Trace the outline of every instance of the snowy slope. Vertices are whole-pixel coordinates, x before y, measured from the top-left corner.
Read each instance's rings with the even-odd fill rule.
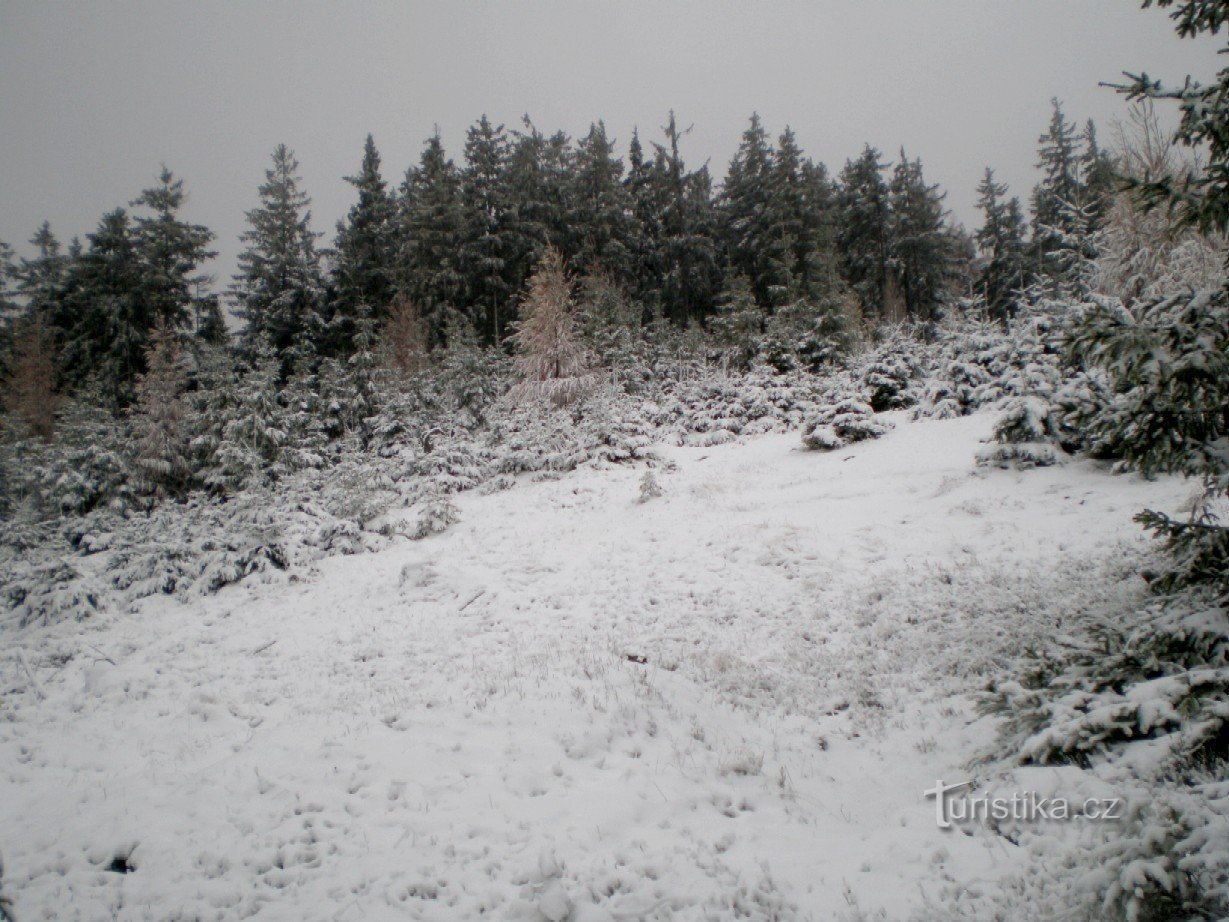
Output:
[[[960,780],[994,728],[973,718],[967,693],[1031,641],[1060,634],[1075,613],[1140,593],[1129,559],[1145,540],[1129,519],[1142,505],[1175,509],[1191,491],[1182,483],[1111,475],[1086,462],[1027,472],[976,470],[971,458],[994,421],[986,414],[951,421],[897,422],[885,438],[826,455],[800,451],[797,434],[708,448],[663,448],[662,497],[638,503],[641,468],[589,470],[488,495],[459,495],[462,521],[444,534],[372,555],[327,559],[307,579],[236,586],[191,605],[148,599],[135,611],[11,633],[0,666],[0,836],[5,886],[20,919],[454,919],[829,918],[858,909],[903,915],[946,880],[991,880],[1020,859],[999,835],[940,832],[922,792],[938,778]]]

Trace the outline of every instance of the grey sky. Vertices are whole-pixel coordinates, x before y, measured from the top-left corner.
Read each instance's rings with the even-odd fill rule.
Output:
[[[1105,140],[1123,101],[1096,83],[1141,68],[1170,80],[1215,69],[1215,44],[1178,41],[1164,13],[1139,10],[1135,0],[843,0],[839,2],[571,2],[429,3],[211,2],[61,3],[0,1],[0,238],[27,254],[26,241],[45,217],[62,239],[92,231],[102,213],[135,197],[165,163],[187,182],[189,217],[215,230],[220,259],[211,267],[223,285],[232,270],[245,210],[252,207],[273,146],[284,141],[297,152],[318,229],[328,233],[350,205],[352,189],[341,180],[357,168],[366,132],[374,133],[388,179],[397,184],[436,124],[457,161],[466,128],[482,113],[513,126],[526,111],[541,129],[579,134],[600,117],[623,147],[637,124],[644,140],[655,139],[670,107],[693,129],[683,151],[694,166],[707,159],[720,179],[751,112],[757,109],[774,135],[789,122],[807,152],[836,171],[868,141],[893,157],[902,144],[949,193],[947,204],[966,225],[975,225],[974,189],[987,163],[1024,199],[1034,180],[1035,139],[1048,123],[1050,97],[1061,97],[1070,118],[1095,117]]]

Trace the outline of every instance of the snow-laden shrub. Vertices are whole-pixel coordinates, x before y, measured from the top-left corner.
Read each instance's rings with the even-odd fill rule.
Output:
[[[1012,398],[995,426],[992,443],[976,453],[977,465],[985,466],[1025,468],[1052,465],[1058,460],[1052,441],[1058,437],[1058,423],[1054,411],[1046,401],[1036,397]]]
[[[413,539],[420,540],[445,531],[452,525],[460,521],[460,513],[456,506],[446,494],[441,494],[430,498],[424,504],[411,535]]]
[[[918,361],[915,341],[904,333],[896,331],[876,350],[872,359],[862,374],[862,384],[871,408],[876,412],[912,406],[917,400],[912,386],[920,376],[921,368]]]
[[[1037,842],[1027,868],[999,879],[993,889],[959,885],[943,891],[911,916],[914,922],[950,922],[954,920],[984,920],[1045,919],[1054,922],[1161,922],[1223,918],[1229,905],[1229,783],[1204,772],[1190,786],[1171,782],[1133,787],[1125,798],[1121,818],[1112,822],[1091,824],[1078,831],[1075,841],[1056,850],[1052,842]]]
[[[938,368],[923,389],[914,418],[951,418],[968,414],[988,406],[998,406],[1016,398],[1033,398],[1048,401],[1076,369],[1066,366],[1062,353],[1062,330],[1071,306],[1036,295],[1037,301],[1023,303],[1008,327],[986,323],[961,321],[943,328],[940,333]]]
[[[848,376],[840,372],[823,378],[800,372],[777,374],[762,367],[740,376],[707,375],[699,379],[666,383],[647,410],[647,418],[656,428],[672,434],[680,444],[716,444],[742,436],[796,429],[821,408],[857,391]]]
[[[892,428],[890,423],[875,418],[874,412],[869,405],[857,400],[848,399],[822,409],[811,418],[805,427],[802,439],[804,447],[810,450],[833,450],[854,442],[881,437]]]
[[[639,484],[639,489],[638,502],[642,504],[650,501],[663,495],[663,491],[652,470],[647,468]]]
[[[981,704],[983,711],[1004,715],[998,749],[1002,755],[1033,763],[1073,761],[1083,763],[1110,746],[1145,739],[1162,740],[1173,762],[1185,762],[1197,756],[1222,758],[1229,753],[1229,614],[1223,604],[1206,592],[1190,592],[1157,601],[1118,622],[1102,621],[1089,628],[1085,646],[1060,659],[1039,662],[1016,679],[995,683]]]

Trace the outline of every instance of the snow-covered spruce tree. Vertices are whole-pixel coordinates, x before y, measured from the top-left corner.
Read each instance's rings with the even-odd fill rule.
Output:
[[[28,472],[42,513],[51,515],[80,516],[99,508],[121,511],[133,505],[130,459],[134,453],[129,426],[112,412],[109,389],[97,385],[85,387],[62,407],[58,415],[55,441],[46,454],[46,462]]]
[[[850,443],[878,438],[892,429],[892,424],[875,418],[874,412],[870,406],[856,399],[847,399],[824,408],[809,418],[804,425],[802,440],[805,449],[817,451],[831,451],[845,446]]]
[[[268,345],[258,344],[251,366],[239,376],[235,392],[236,403],[223,427],[219,441],[213,453],[213,463],[208,473],[207,486],[220,493],[231,493],[249,486],[260,485],[277,479],[285,473],[284,457],[287,435],[284,425],[285,417],[277,399],[280,362]]]
[[[863,385],[867,393],[869,406],[876,412],[910,407],[917,401],[910,387],[919,374],[919,367],[915,357],[917,342],[904,327],[889,328],[883,342],[873,351],[872,358],[863,375]]]
[[[205,341],[221,342],[225,337],[225,327],[216,295],[205,292],[212,278],[197,271],[201,265],[217,254],[207,248],[215,236],[206,227],[185,222],[179,215],[187,199],[182,179],[177,179],[164,165],[156,185],[147,189],[131,203],[133,208],[144,210],[136,214],[134,235],[142,266],[141,285],[150,303],[155,324],[161,323],[173,330],[186,329]]]
[[[194,366],[191,371],[191,386],[182,398],[186,409],[185,421],[194,485],[204,485],[212,489],[221,489],[216,452],[222,441],[225,427],[238,405],[238,379],[235,357],[230,349],[216,344],[205,344],[196,350]]]
[[[712,331],[722,360],[731,370],[742,371],[747,369],[758,352],[762,338],[765,315],[755,299],[750,279],[741,273],[734,273],[728,277],[725,285],[718,296],[716,308],[709,320],[709,327]]]
[[[624,388],[633,388],[640,383],[638,372],[641,364],[637,352],[640,336],[641,307],[629,299],[610,274],[601,271],[585,275],[579,282],[580,295],[576,313],[578,331],[599,363],[609,369],[615,381]]]
[[[239,257],[239,270],[231,290],[241,317],[246,321],[242,343],[253,356],[263,347],[270,348],[280,363],[279,373],[286,376],[294,365],[315,354],[325,324],[324,315],[325,293],[316,241],[320,234],[311,230],[310,198],[299,189],[298,162],[284,143],[273,151],[273,165],[259,189],[260,205],[247,213],[249,228],[240,236],[246,247]]]
[[[990,317],[1004,322],[1012,312],[1015,294],[1025,288],[1028,281],[1025,247],[1026,226],[1018,197],[1007,198],[1008,187],[995,181],[993,171],[987,166],[982,183],[978,187],[978,206],[982,209],[983,224],[974,237],[982,260],[977,282],[978,288]]]
[[[380,319],[386,316],[395,289],[398,242],[396,236],[395,203],[380,172],[380,157],[371,134],[365,140],[363,159],[358,174],[345,179],[358,191],[358,201],[351,208],[345,220],[338,223],[335,250],[335,278],[336,290],[325,338],[326,351],[332,354],[349,354],[360,317],[369,316]]]
[[[520,304],[520,319],[511,338],[514,350],[513,371],[519,380],[513,391],[514,399],[544,398],[557,406],[571,403],[592,389],[596,381],[591,373],[592,361],[576,327],[571,277],[566,272],[561,254],[550,247],[530,281]]]
[[[1057,661],[1043,661],[1019,680],[998,684],[986,701],[987,708],[1005,714],[1002,744],[1020,760],[1040,763],[1070,761],[1095,766],[1106,751],[1120,750],[1116,764],[1133,764],[1127,748],[1142,749],[1152,795],[1115,830],[1111,846],[1072,864],[1070,885],[1107,917],[1146,920],[1225,917],[1229,910],[1229,808],[1223,782],[1229,751],[1229,530],[1221,522],[1229,492],[1229,291],[1224,284],[1208,291],[1177,290],[1124,303],[1094,301],[1079,315],[1070,339],[1074,354],[1103,377],[1110,398],[1087,421],[1095,439],[1114,442],[1129,465],[1147,474],[1177,473],[1200,481],[1203,494],[1185,519],[1148,511],[1137,518],[1163,540],[1169,558],[1161,573],[1149,574],[1153,597],[1141,610],[1096,624],[1087,645]],[[1134,98],[1176,99],[1183,113],[1176,141],[1206,150],[1207,162],[1200,172],[1148,177],[1133,184],[1146,202],[1191,226],[1223,233],[1229,226],[1229,70],[1222,70],[1211,87],[1189,82],[1173,92],[1142,75],[1125,88]],[[1144,5],[1169,9],[1183,36],[1218,32],[1229,20],[1229,3],[1191,0],[1146,0]],[[1095,860],[1095,874],[1082,864]]]
[[[160,323],[152,333],[146,359],[147,371],[138,377],[132,419],[135,454],[133,458],[136,488],[156,500],[176,495],[188,486],[192,472],[189,440],[186,419],[187,409],[183,397],[187,382],[187,373],[178,336],[164,323]]]

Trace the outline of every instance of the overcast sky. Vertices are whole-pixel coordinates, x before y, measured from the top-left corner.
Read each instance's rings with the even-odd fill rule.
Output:
[[[644,140],[655,138],[669,108],[694,128],[683,149],[690,164],[708,162],[719,180],[752,111],[758,111],[774,136],[789,123],[807,152],[836,171],[868,141],[893,157],[902,144],[948,192],[947,205],[971,228],[976,222],[974,189],[986,164],[1024,200],[1034,181],[1035,142],[1048,123],[1050,97],[1060,96],[1071,119],[1096,118],[1104,140],[1124,108],[1120,97],[1096,84],[1133,69],[1176,80],[1188,72],[1207,75],[1216,67],[1215,44],[1177,40],[1166,15],[1129,0],[824,0],[820,2],[437,2],[50,2],[0,0],[0,238],[28,254],[27,239],[45,218],[63,240],[92,231],[103,212],[134,199],[164,163],[187,182],[189,216],[218,234],[216,272],[223,284],[233,269],[240,233],[275,144],[285,142],[298,153],[317,228],[331,235],[353,196],[341,177],[356,171],[365,134],[374,133],[388,179],[397,184],[436,124],[458,161],[466,127],[484,113],[512,127],[528,112],[541,130],[580,134],[601,117],[622,149],[637,125]]]

